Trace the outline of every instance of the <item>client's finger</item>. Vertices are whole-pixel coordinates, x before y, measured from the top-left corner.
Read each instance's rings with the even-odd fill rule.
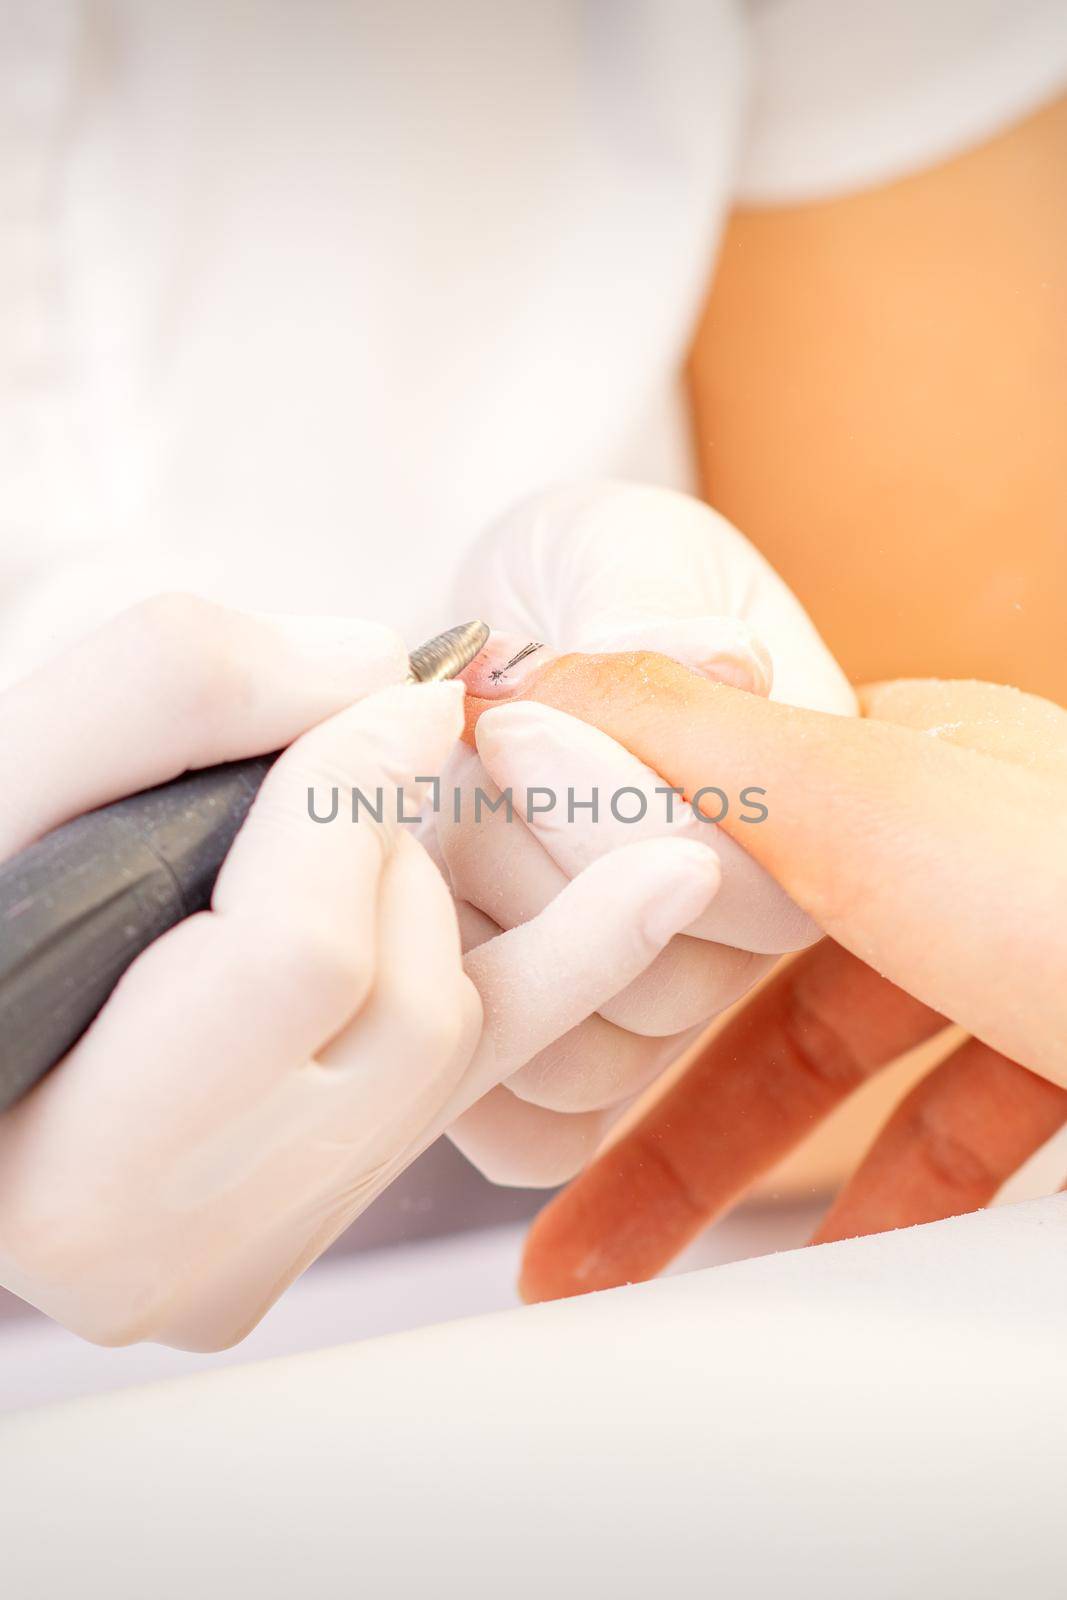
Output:
[[[688,932],[694,936],[756,952],[778,954],[808,946],[819,938],[819,931],[770,876],[741,846],[685,803],[654,771],[601,731],[576,718],[528,700],[498,706],[477,723],[477,752],[498,790],[512,794],[516,808],[547,853],[569,877],[602,854],[643,837],[672,836],[694,838],[714,846],[724,867],[722,890]]]
[[[607,1150],[536,1220],[527,1242],[520,1286],[527,1300],[554,1298],[652,1277],[875,1070],[940,1030],[944,1020],[837,946],[826,941],[797,960],[724,1027],[684,1075],[625,1136]]]
[[[593,723],[690,796],[709,784],[736,795],[748,785],[763,788],[768,815],[759,825],[746,825],[734,807],[720,824],[779,880],[819,924],[906,989],[925,998],[993,1046],[1024,1062],[1060,1062],[1067,1079],[1067,1048],[1054,1006],[1018,1006],[1017,973],[1026,964],[1033,993],[1059,993],[1063,905],[1067,899],[1067,834],[1049,796],[1046,772],[931,736],[927,729],[801,710],[707,682],[662,657],[565,657],[549,666],[527,693]],[[1031,818],[1041,819],[1047,843],[1037,872]]]
[[[617,613],[602,615],[582,626],[575,642],[584,653],[644,650],[660,653],[712,680],[764,696],[770,693],[773,681],[773,661],[765,644],[746,621],[727,615],[691,616],[649,616],[647,612]]]
[[[970,1039],[920,1083],[897,1108],[854,1176],[845,1186],[814,1237],[818,1243],[898,1228],[973,1211],[989,1203],[1004,1181],[1067,1120],[1067,1092],[976,1041]]]
[[[921,730],[949,743],[959,744],[1010,761],[1019,761],[1061,776],[1067,773],[1067,710],[1045,699],[1011,687],[968,680],[905,679],[870,684],[859,692],[864,716]]]

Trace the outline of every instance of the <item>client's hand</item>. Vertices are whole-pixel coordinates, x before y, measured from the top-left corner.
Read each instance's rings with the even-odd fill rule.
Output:
[[[708,908],[635,983],[624,986],[577,1028],[486,1098],[449,1133],[461,1149],[496,1182],[538,1185],[559,1183],[582,1167],[628,1099],[646,1087],[715,1015],[747,991],[781,952],[802,948],[819,936],[814,923],[725,831],[691,817],[648,766],[608,736],[562,714],[531,719],[512,713],[479,725],[476,754],[465,748],[453,761],[437,823],[440,847],[470,940],[515,927],[547,906],[577,872],[640,837],[686,837],[714,847],[722,866],[722,889]],[[519,507],[475,548],[459,581],[464,606],[507,632],[465,674],[472,696],[507,697],[557,649],[654,649],[715,680],[788,702],[846,714],[855,711],[853,694],[799,604],[754,548],[707,505],[666,490],[608,484],[549,493]],[[477,790],[512,792],[514,815],[477,808]],[[512,670],[503,670],[511,654],[533,639],[545,646]]]
[[[497,719],[576,713],[626,745],[653,770],[691,795],[704,784],[758,783],[766,789],[767,819],[754,827],[727,817],[722,824],[833,937],[800,957],[729,1021],[677,1083],[540,1216],[527,1242],[523,1293],[537,1300],[651,1277],[872,1073],[954,1021],[971,1034],[901,1103],[816,1236],[821,1241],[925,1221],[979,1207],[1067,1118],[1067,714],[1046,701],[1010,689],[970,682],[902,682],[873,686],[862,695],[866,721],[853,721],[780,706],[701,681],[660,657],[567,659],[550,666],[529,692],[556,712],[525,703],[489,714]]]
[[[179,597],[136,608],[0,698],[0,742],[6,773],[0,860],[76,813],[194,768],[291,744],[271,771],[221,871],[211,909],[173,928],[134,963],[91,1028],[43,1082],[0,1120],[0,1281],[77,1332],[107,1344],[147,1339],[207,1349],[241,1338],[287,1286],[445,1123],[637,974],[713,895],[719,874],[711,853],[678,841],[633,846],[610,877],[594,868],[529,925],[485,944],[463,965],[452,901],[436,867],[407,831],[389,822],[311,822],[308,787],[407,790],[410,811],[417,775],[438,773],[462,726],[462,684],[403,686],[407,657],[399,638],[371,624],[327,618],[257,619]]]

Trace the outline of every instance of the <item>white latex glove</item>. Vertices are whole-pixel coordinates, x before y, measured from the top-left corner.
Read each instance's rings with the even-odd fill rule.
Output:
[[[439,847],[457,899],[476,909],[461,919],[476,939],[538,914],[577,872],[635,839],[668,835],[713,844],[722,867],[722,889],[702,915],[639,978],[490,1095],[449,1131],[457,1146],[495,1182],[548,1185],[565,1181],[584,1164],[628,1099],[646,1087],[716,1014],[742,996],[781,954],[813,943],[820,931],[744,850],[680,801],[670,824],[660,779],[607,736],[552,708],[521,701],[487,711],[477,725],[477,755],[463,747],[452,759],[445,780],[464,793],[459,824],[451,800],[437,815]],[[693,498],[661,489],[609,483],[551,492],[520,505],[475,547],[459,577],[460,610],[482,616],[501,634],[465,675],[472,692],[489,696],[512,693],[555,652],[652,649],[708,676],[795,705],[854,715],[854,694],[800,604],[756,550],[721,516]],[[607,799],[626,786],[648,796],[647,817],[638,824],[612,818]],[[514,821],[489,811],[473,823],[475,788],[513,793]],[[525,822],[528,790],[549,788],[561,798],[554,809]],[[597,786],[602,804],[597,821],[580,809],[567,821],[567,787],[581,800]],[[531,639],[546,647],[498,680],[491,673]],[[716,783],[713,753],[709,754],[708,785]]]
[[[283,1290],[448,1121],[637,974],[716,891],[719,870],[710,851],[663,841],[629,850],[621,871],[585,873],[541,917],[477,950],[464,969],[452,900],[438,870],[407,829],[363,818],[316,825],[308,815],[307,792],[405,788],[411,812],[414,774],[438,773],[462,725],[463,684],[402,686],[407,651],[387,629],[343,619],[250,617],[184,598],[155,601],[128,613],[0,698],[0,747],[10,774],[0,826],[0,860],[75,813],[193,768],[291,744],[270,772],[220,873],[211,909],[170,930],[134,963],[91,1028],[43,1082],[0,1120],[0,1280],[84,1337],[111,1344],[148,1338],[199,1350],[243,1337]]]

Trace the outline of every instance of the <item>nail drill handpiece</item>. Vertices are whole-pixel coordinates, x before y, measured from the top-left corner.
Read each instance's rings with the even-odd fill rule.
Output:
[[[208,907],[220,867],[276,754],[206,768],[91,811],[57,828],[0,866],[0,1111],[13,1104],[65,1054],[97,1014],[128,967],[159,936],[185,918]],[[488,639],[488,627],[475,621],[449,630],[411,652],[409,684],[453,678],[473,660]]]

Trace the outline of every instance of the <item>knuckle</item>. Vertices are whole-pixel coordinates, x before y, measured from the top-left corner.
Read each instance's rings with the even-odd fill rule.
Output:
[[[646,1122],[639,1122],[627,1139],[631,1155],[642,1174],[642,1183],[647,1186],[649,1194],[667,1196],[673,1208],[700,1224],[710,1220],[719,1206],[711,1203],[703,1180],[704,1168],[702,1159],[694,1162],[691,1155],[669,1136],[669,1131],[651,1119]]]
[[[18,1275],[19,1290],[72,1333],[97,1346],[114,1348],[161,1339],[184,1306],[180,1275],[174,1275],[184,1252],[175,1258],[157,1227],[144,1227],[145,1196],[129,1184],[116,1195],[106,1195],[98,1189],[79,1193],[76,1210],[51,1203],[48,1196],[33,1193],[4,1205],[2,1245],[4,1264]]]
[[[187,665],[193,647],[210,642],[215,632],[222,630],[227,614],[223,608],[193,593],[165,592],[148,598],[126,612],[122,620],[143,651],[160,663]]]
[[[93,1304],[94,1322],[111,1317],[110,1293],[101,1286],[129,1280],[130,1265],[123,1244],[125,1236],[122,1207],[106,1204],[100,1196],[91,1192],[79,1192],[77,1209],[62,1208],[37,1190],[5,1202],[2,1252],[21,1277],[44,1286],[62,1285],[64,1297],[76,1303],[80,1295]],[[106,1342],[93,1333],[84,1333],[96,1342]]]
[[[889,876],[857,869],[857,862],[878,860],[883,855],[888,815],[881,797],[873,806],[858,796],[857,784],[848,780],[837,793],[830,794],[816,816],[804,850],[790,868],[789,894],[824,931],[869,924],[881,903],[890,906],[896,886]],[[860,720],[856,737],[867,738],[874,725]]]
[[[781,1021],[781,1034],[785,1050],[784,1066],[792,1083],[806,1083],[815,1098],[821,1102],[847,1095],[865,1079],[866,1072],[853,1047],[839,1027],[812,996],[804,982],[800,980],[791,986]]]
[[[238,647],[239,630],[234,612],[193,594],[169,593],[153,597],[128,613],[128,626],[132,633],[138,669],[152,677],[157,697],[168,714],[197,728],[216,724],[221,711],[239,710],[248,704],[252,690],[251,674]]]
[[[931,1109],[920,1109],[916,1114],[914,1127],[916,1152],[923,1167],[940,1188],[961,1199],[978,1200],[994,1192],[1002,1178],[993,1169],[979,1147],[962,1132],[949,1126]]]
[[[537,1149],[533,1143],[521,1147],[508,1138],[493,1138],[482,1136],[475,1141],[465,1137],[461,1121],[449,1136],[465,1156],[489,1182],[499,1187],[526,1188],[551,1188],[569,1181],[580,1171],[583,1164],[582,1157]]]
[[[311,789],[326,802],[334,789],[338,791],[341,816],[357,818],[362,826],[374,825],[389,829],[395,820],[389,806],[394,796],[385,794],[385,775],[377,764],[364,752],[354,782],[353,759],[354,741],[350,738],[345,743],[342,733],[319,725],[305,732],[285,751],[277,765],[278,785],[282,790],[281,811],[287,815],[287,802],[294,793],[302,798]],[[351,792],[358,788],[362,797],[356,806],[351,800]],[[380,787],[383,791],[380,805],[376,791]],[[379,825],[378,810],[383,818]]]
[[[309,926],[302,929],[297,936],[275,942],[273,960],[268,960],[269,980],[287,991],[300,996],[321,1010],[350,1016],[361,1006],[370,990],[374,975],[373,961],[354,939],[343,939],[325,929]]]
[[[791,885],[791,896],[808,914],[819,929],[849,926],[865,906],[869,906],[872,898],[872,888],[868,880],[860,881],[854,870],[850,873],[846,864],[839,861],[832,846],[812,851],[810,871],[801,864]]]
[[[127,1305],[114,1305],[95,1307],[74,1319],[70,1324],[71,1330],[87,1341],[102,1347],[117,1348],[150,1341],[159,1337],[162,1323],[154,1310]]]

